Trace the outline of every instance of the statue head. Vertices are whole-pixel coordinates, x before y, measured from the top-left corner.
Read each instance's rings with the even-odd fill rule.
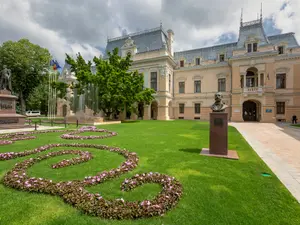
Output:
[[[221,102],[221,101],[223,97],[222,93],[219,92],[215,94],[215,102]]]

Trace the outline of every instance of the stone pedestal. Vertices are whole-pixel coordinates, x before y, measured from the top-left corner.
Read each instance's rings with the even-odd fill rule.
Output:
[[[6,90],[0,90],[0,129],[8,129],[21,128],[26,127],[25,122],[25,116],[17,114],[16,111],[16,101],[17,97],[12,95],[10,91]]]
[[[234,159],[238,159],[238,155],[236,151],[232,150],[228,150],[228,113],[222,112],[212,112],[214,113],[210,113],[210,134],[209,149],[205,148],[203,148],[200,154],[205,155],[219,157]]]

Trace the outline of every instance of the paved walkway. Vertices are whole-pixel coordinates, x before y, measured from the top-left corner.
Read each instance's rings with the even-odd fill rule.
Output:
[[[256,152],[271,169],[298,201],[300,204],[300,129],[292,128],[287,124],[281,123],[282,124],[262,123],[232,123],[229,124],[236,127]]]
[[[28,131],[33,131],[36,129],[33,127],[31,128],[26,128],[10,129],[6,129],[0,130],[0,134],[7,133],[21,132]],[[39,125],[37,128],[37,130],[42,130],[57,129],[61,129],[65,127],[52,126],[54,127],[50,126],[43,126]]]

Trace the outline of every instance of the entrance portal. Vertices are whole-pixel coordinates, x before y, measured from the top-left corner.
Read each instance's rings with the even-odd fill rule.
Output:
[[[243,120],[246,121],[259,121],[259,114],[260,110],[259,107],[259,103],[257,103],[253,101],[248,100],[243,103]]]

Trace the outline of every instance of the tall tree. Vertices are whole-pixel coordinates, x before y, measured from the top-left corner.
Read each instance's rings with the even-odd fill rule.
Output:
[[[45,48],[43,48],[38,45],[32,43],[27,39],[21,39],[16,42],[10,41],[4,42],[0,48],[0,68],[1,70],[5,64],[11,70],[12,76],[12,88],[14,93],[18,95],[20,103],[21,113],[25,115],[26,105],[26,101],[30,95],[34,92],[35,88],[39,86],[43,80],[42,77],[46,75],[45,69],[49,67],[49,62],[51,58],[49,51]]]
[[[66,62],[71,65],[71,71],[75,72],[77,79],[77,83],[75,87],[79,90],[79,93],[83,93],[88,84],[92,84],[97,87],[98,93],[98,109],[103,111],[107,117],[114,113],[118,114],[119,112],[123,111],[126,106],[126,111],[136,111],[137,106],[135,103],[143,102],[145,104],[149,104],[153,99],[153,90],[148,88],[143,88],[144,82],[144,78],[143,74],[139,74],[138,71],[131,71],[129,70],[132,63],[131,56],[127,54],[127,57],[123,58],[118,55],[118,48],[115,48],[112,53],[108,52],[108,59],[105,60],[100,57],[94,57],[93,61],[96,68],[96,72],[94,75],[91,70],[91,61],[86,62],[80,54],[78,54],[75,60],[66,53]]]

